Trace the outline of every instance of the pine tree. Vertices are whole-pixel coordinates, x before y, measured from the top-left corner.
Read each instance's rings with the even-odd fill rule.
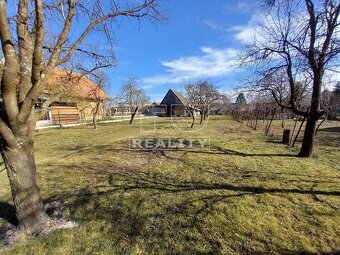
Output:
[[[243,93],[241,92],[238,96],[236,100],[236,104],[240,105],[247,104],[247,102]]]

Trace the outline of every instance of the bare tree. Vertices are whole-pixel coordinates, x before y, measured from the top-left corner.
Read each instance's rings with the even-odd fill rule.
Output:
[[[122,85],[119,97],[120,104],[128,107],[131,114],[130,122],[128,123],[132,124],[133,121],[135,116],[139,109],[142,109],[145,104],[149,101],[148,97],[145,94],[142,88],[137,88],[137,84],[138,80],[137,78],[129,78],[128,81],[124,82]]]
[[[194,112],[199,110],[201,119],[200,120],[200,125],[205,119],[209,112],[209,108],[212,103],[222,98],[216,86],[212,83],[206,80],[197,80],[199,81],[189,82],[185,85],[185,90],[188,101],[188,107],[193,117],[193,121],[191,127],[193,127],[195,119]]]
[[[37,0],[33,1],[25,0],[18,0],[15,17],[9,17],[7,11],[7,0],[0,0],[0,35],[2,51],[5,59],[1,82],[1,95],[3,99],[3,107],[0,120],[0,150],[6,166],[20,229],[29,234],[38,231],[49,219],[44,209],[38,185],[36,179],[36,168],[33,148],[35,131],[36,117],[33,109],[38,98],[43,93],[45,84],[55,67],[68,63],[76,54],[81,54],[87,70],[92,70],[107,66],[107,63],[111,61],[110,47],[98,47],[99,41],[112,47],[113,29],[114,22],[124,18],[145,19],[158,20],[162,18],[156,8],[156,0],[136,1],[134,5],[131,1],[79,1],[73,0],[47,1]],[[96,34],[97,41],[83,41],[90,36]],[[95,64],[91,69],[91,63]]]
[[[104,102],[107,98],[103,92],[104,88],[108,86],[108,82],[106,77],[104,73],[100,72],[98,73],[92,73],[93,78],[96,86],[95,86],[91,89],[89,93],[90,93],[89,97],[95,102],[95,105],[92,111],[92,122],[95,130],[96,128],[97,130],[97,120],[100,109],[103,108],[103,114],[104,112]]]
[[[209,112],[214,111],[218,111],[217,115],[218,114],[225,114],[230,113],[231,107],[231,105],[229,95],[221,93],[219,96],[219,99],[215,101],[212,103],[211,104],[209,108]]]
[[[185,91],[186,97],[188,102],[186,106],[190,112],[192,117],[192,121],[191,128],[195,127],[194,126],[195,120],[195,112],[199,109],[200,105],[199,96],[196,84],[193,82],[188,82],[185,86]]]
[[[323,119],[335,120],[337,119],[336,112],[339,105],[339,97],[340,81],[335,87],[333,91],[327,90],[329,89],[324,89],[321,94],[321,109],[325,111],[326,113],[326,117]]]
[[[301,1],[295,0],[291,1],[285,0],[270,0],[265,2],[267,2],[271,11],[265,12],[264,21],[257,30],[254,42],[248,46],[248,51],[243,59],[245,63],[255,67],[257,74],[259,78],[256,84],[265,83],[278,73],[283,74],[288,88],[287,90],[289,94],[288,102],[280,102],[277,92],[272,86],[267,86],[280,107],[292,110],[296,114],[307,118],[307,122],[304,134],[303,141],[299,156],[304,157],[308,157],[312,155],[317,121],[326,113],[320,109],[321,89],[325,74],[338,65],[340,48],[339,25],[340,2],[331,0],[305,0]],[[311,92],[310,102],[307,109],[301,109],[297,103],[297,96],[298,85],[301,80],[305,80],[304,84],[310,86]]]
[[[204,80],[198,83],[200,94],[199,92],[199,96],[201,99],[202,105],[201,114],[201,118],[200,125],[203,121],[204,118],[204,121],[209,113],[209,109],[212,103],[213,103],[222,98],[222,97],[214,83]]]

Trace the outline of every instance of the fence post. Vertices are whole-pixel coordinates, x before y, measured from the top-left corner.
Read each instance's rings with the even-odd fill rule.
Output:
[[[282,143],[286,145],[289,144],[290,138],[290,129],[284,129],[283,134]]]
[[[63,127],[61,125],[60,115],[60,111],[58,109],[58,116],[59,128]]]

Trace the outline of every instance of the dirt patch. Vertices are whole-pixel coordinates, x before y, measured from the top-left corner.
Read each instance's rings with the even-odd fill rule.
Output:
[[[73,228],[79,225],[78,223],[64,218],[63,211],[63,204],[58,201],[53,201],[45,205],[45,209],[47,214],[52,218],[44,224],[39,232],[33,234],[34,236],[45,235],[55,230],[60,229]],[[0,249],[5,248],[11,245],[21,238],[26,234],[19,230],[16,225],[7,222],[7,226],[4,229],[0,235]]]

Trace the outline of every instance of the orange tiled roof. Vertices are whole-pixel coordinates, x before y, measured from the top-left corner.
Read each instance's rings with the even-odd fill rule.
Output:
[[[58,94],[62,97],[69,97],[94,100],[98,98],[102,100],[108,99],[108,97],[102,89],[96,84],[84,76],[82,78],[80,74],[74,73],[70,73],[64,70],[59,69],[55,69],[52,74],[47,83],[45,91],[46,94]]]

